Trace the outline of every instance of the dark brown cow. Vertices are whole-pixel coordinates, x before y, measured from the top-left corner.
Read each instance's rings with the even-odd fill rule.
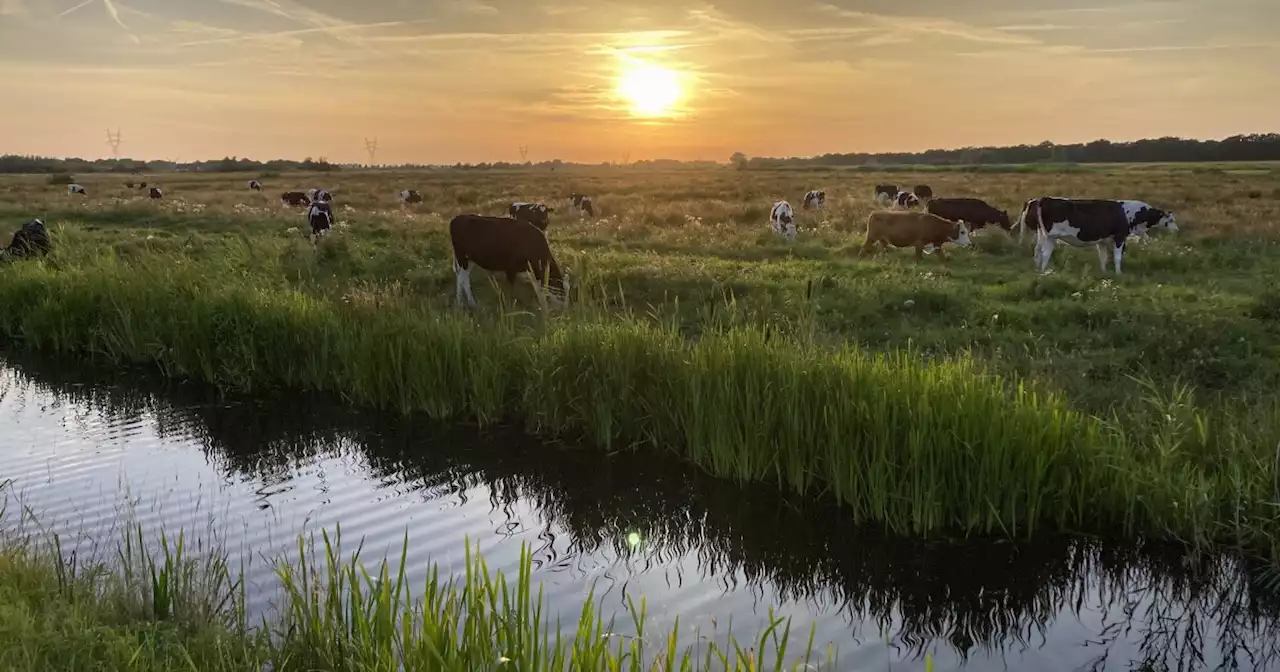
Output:
[[[874,211],[869,217],[866,239],[861,250],[863,254],[872,251],[876,244],[915,248],[916,257],[921,259],[923,253],[937,250],[941,259],[947,259],[942,244],[948,242],[967,247],[970,243],[967,225],[961,222],[952,222],[928,213],[918,212],[888,211]]]
[[[569,279],[561,270],[550,250],[545,234],[531,223],[507,217],[495,217],[473,214],[461,214],[452,219],[449,226],[456,280],[456,297],[459,302],[466,301],[475,306],[475,299],[469,282],[472,263],[492,273],[505,273],[509,282],[514,282],[516,275],[522,272],[531,272],[539,282],[547,281],[552,298],[566,304],[568,300]]]
[[[160,188],[156,187],[149,187],[149,198],[156,200],[163,198],[163,192]]]
[[[881,184],[875,186],[875,201],[885,207],[892,205],[899,191],[897,185],[887,184]]]
[[[970,227],[970,231],[977,231],[989,224],[997,225],[1007,232],[1012,230],[1012,223],[1011,219],[1006,211],[1000,210],[980,199],[967,197],[961,198],[934,198],[926,203],[926,212],[951,221],[963,221]]]
[[[310,205],[311,201],[305,193],[298,191],[290,191],[282,193],[281,198],[282,202],[286,205],[297,207]]]
[[[933,198],[934,195],[932,189],[927,185],[920,184],[914,186],[912,192],[919,200],[924,201]]]

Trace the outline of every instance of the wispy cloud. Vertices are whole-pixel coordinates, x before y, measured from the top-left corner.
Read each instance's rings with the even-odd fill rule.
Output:
[[[57,14],[57,18],[61,18],[71,14],[76,11],[96,1],[94,0],[84,0],[84,1],[69,8]]]
[[[325,34],[336,37],[342,33],[371,30],[409,25],[416,22],[408,21],[392,21],[387,22],[364,24],[346,24],[281,31],[258,33],[237,33],[233,35],[208,39],[183,42],[173,46],[181,48],[208,45],[255,41],[270,41],[313,34]]]
[[[26,9],[22,0],[0,0],[0,16],[17,16],[26,14]]]
[[[102,0],[103,3],[109,15],[120,28],[124,30],[135,44],[140,44],[141,40],[132,32],[119,16],[119,12],[115,4],[112,0]]]

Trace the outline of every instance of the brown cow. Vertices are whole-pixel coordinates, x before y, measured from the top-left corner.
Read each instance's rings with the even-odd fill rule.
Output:
[[[1006,211],[1000,210],[980,199],[974,198],[956,198],[942,198],[930,200],[926,205],[926,212],[951,221],[963,221],[970,227],[970,231],[976,231],[990,224],[997,225],[1007,232],[1012,230],[1012,220]]]
[[[948,242],[967,247],[970,243],[967,224],[960,222],[952,222],[928,213],[904,211],[882,211],[874,211],[868,218],[866,241],[861,249],[862,254],[868,253],[877,243],[899,247],[915,247],[916,258],[922,258],[923,253],[937,250],[941,259],[946,259],[943,243]]]
[[[472,263],[492,273],[505,273],[509,282],[513,282],[517,274],[530,271],[540,283],[546,278],[553,299],[568,303],[569,279],[561,270],[550,250],[545,234],[533,224],[510,217],[496,217],[473,214],[461,214],[452,219],[449,226],[456,280],[456,297],[459,302],[465,299],[472,305],[476,304],[469,278]]]
[[[933,190],[927,185],[920,184],[914,186],[912,192],[920,201],[925,201],[933,198]]]

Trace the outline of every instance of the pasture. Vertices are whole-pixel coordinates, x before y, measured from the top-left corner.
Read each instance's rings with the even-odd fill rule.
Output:
[[[10,232],[33,216],[48,223],[57,250],[45,261],[0,268],[0,331],[28,345],[158,364],[168,372],[247,388],[291,384],[331,389],[359,401],[486,418],[507,418],[514,402],[537,431],[583,435],[598,443],[690,444],[678,451],[714,473],[833,494],[862,516],[901,531],[1029,529],[1046,521],[1065,528],[1119,526],[1192,540],[1231,539],[1274,544],[1272,501],[1280,414],[1274,391],[1280,388],[1280,169],[1266,165],[1233,167],[1157,165],[975,173],[604,168],[544,171],[383,171],[271,175],[174,173],[145,176],[166,195],[158,202],[125,188],[126,175],[76,175],[89,194],[80,198],[36,175],[0,179],[0,220]],[[909,248],[859,256],[875,183],[929,184],[937,196],[980,197],[1016,216],[1024,200],[1039,195],[1139,199],[1176,213],[1181,231],[1130,244],[1122,277],[1100,273],[1095,252],[1058,246],[1049,276],[1033,271],[1031,235],[1022,244],[997,229],[975,234],[972,247],[916,260]],[[574,280],[567,311],[544,311],[530,287],[474,272],[477,312],[456,308],[447,224],[458,213],[504,214],[512,201],[543,202],[555,208],[547,234],[554,254]],[[335,230],[313,247],[301,209],[281,207],[280,192],[324,187],[334,193]],[[388,342],[395,314],[437,322],[377,363],[355,357],[356,343]],[[286,327],[358,306],[369,333],[345,343],[330,325],[301,336]],[[790,245],[769,230],[769,207],[781,197],[795,206],[799,235]],[[415,352],[470,352],[445,369],[408,364]],[[755,406],[781,398],[788,404],[754,438]],[[568,206],[571,191],[594,196],[597,217],[580,220]],[[875,448],[874,457],[844,459],[853,432]],[[826,207],[816,212],[799,208],[809,189],[826,190]],[[424,202],[402,208],[395,195],[416,188]],[[244,319],[200,317],[199,311],[243,311]],[[848,380],[888,390],[868,398]],[[857,409],[857,423],[831,418],[843,409]],[[234,290],[246,292],[221,304],[207,298]]]

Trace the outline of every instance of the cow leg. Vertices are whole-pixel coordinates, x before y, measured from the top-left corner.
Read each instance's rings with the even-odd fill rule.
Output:
[[[1121,264],[1125,242],[1123,239],[1115,243],[1113,251],[1115,271],[1117,275],[1121,275]]]
[[[454,258],[456,300],[460,303],[464,302],[464,297],[469,304],[474,306],[476,302],[470,286],[469,273],[469,261],[465,267]]]
[[[917,244],[915,247],[915,257],[919,260],[923,260],[923,252],[924,248],[923,245]]]
[[[1105,273],[1107,269],[1108,255],[1105,244],[1105,241],[1099,241],[1096,247],[1102,272]]]
[[[1042,234],[1037,239],[1035,255],[1038,269],[1042,273],[1048,270],[1053,250],[1053,240]]]

